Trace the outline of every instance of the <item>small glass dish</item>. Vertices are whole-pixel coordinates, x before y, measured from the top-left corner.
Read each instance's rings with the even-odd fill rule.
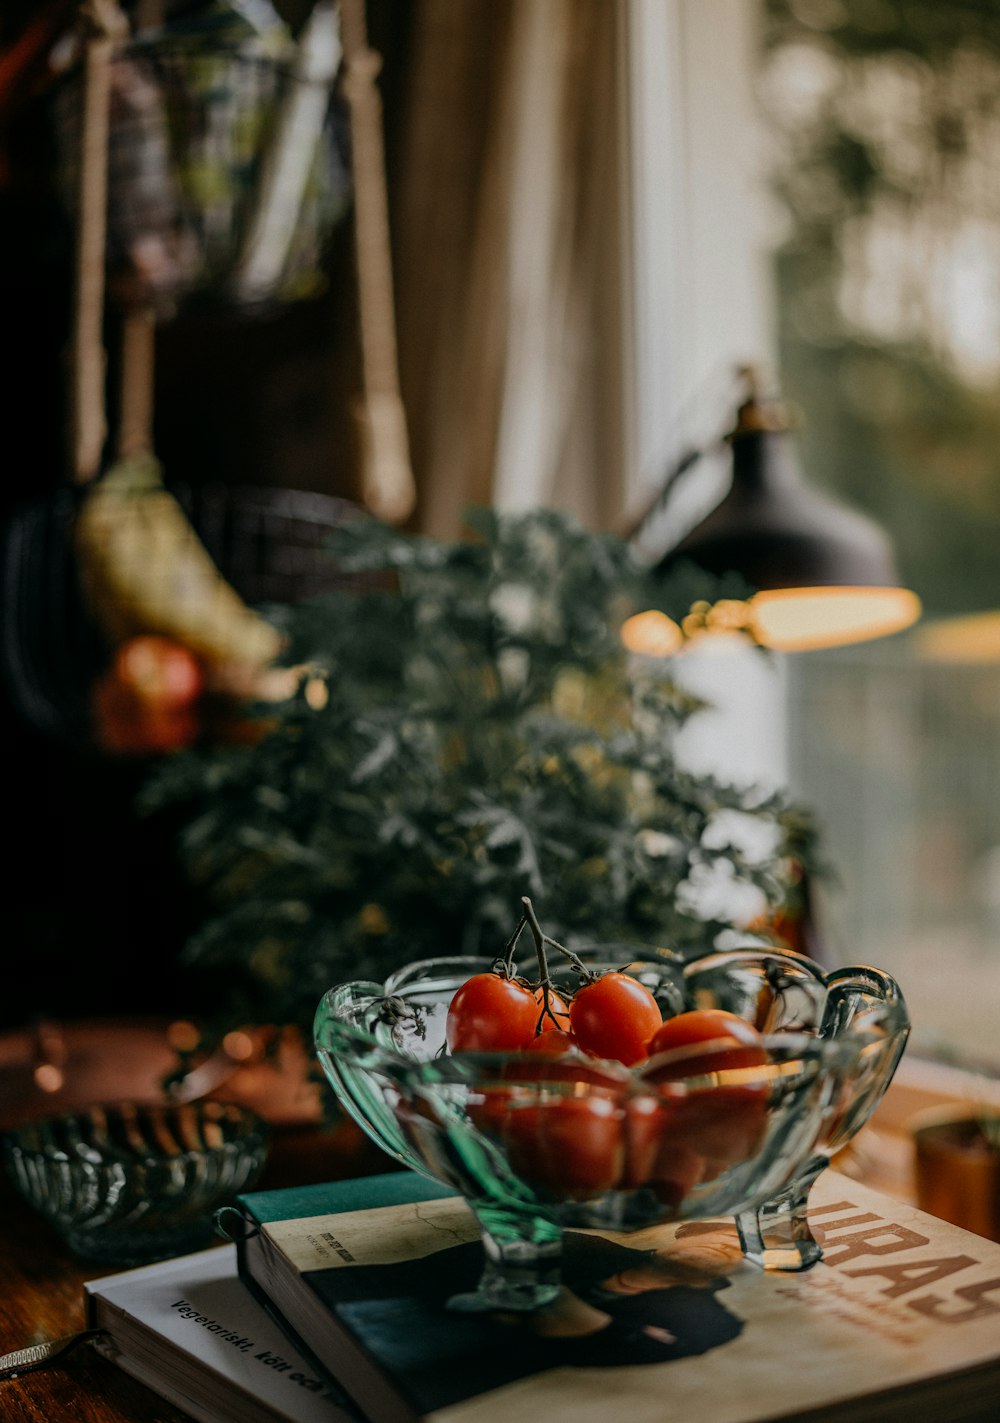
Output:
[[[129,1267],[206,1247],[214,1239],[214,1211],[254,1184],[266,1159],[268,1128],[252,1111],[231,1104],[206,1101],[178,1105],[119,1102],[24,1124],[2,1137],[6,1169],[19,1194],[54,1225],[71,1251],[81,1258]]]
[[[552,1299],[559,1288],[562,1229],[568,1227],[626,1232],[669,1221],[733,1215],[746,1257],[766,1268],[802,1270],[822,1255],[805,1218],[808,1192],[817,1175],[866,1122],[893,1075],[910,1031],[906,1006],[895,980],[880,970],[857,966],[828,973],[800,954],[754,947],[709,955],[689,964],[660,949],[627,966],[655,995],[666,1018],[693,1008],[718,1008],[741,1016],[762,1033],[764,1063],[719,1070],[717,1044],[665,1053],[631,1068],[573,1053],[555,1058],[531,1052],[446,1053],[447,1004],[463,981],[494,966],[487,959],[445,958],[413,963],[381,984],[355,981],[330,990],[318,1005],[313,1032],[319,1060],[341,1104],[373,1139],[405,1166],[452,1187],[467,1199],[482,1229],[486,1267],[477,1293],[452,1302],[459,1309],[532,1309]],[[578,954],[586,968],[598,972],[627,963],[634,949],[596,949]],[[552,969],[556,991],[573,992],[573,968]]]

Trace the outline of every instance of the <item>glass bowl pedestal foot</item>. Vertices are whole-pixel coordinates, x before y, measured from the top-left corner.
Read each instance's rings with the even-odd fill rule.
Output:
[[[483,1273],[475,1291],[454,1296],[448,1300],[448,1308],[465,1313],[497,1311],[532,1311],[552,1301],[560,1292],[562,1253],[562,1227],[538,1214],[489,1201],[471,1200],[470,1204],[480,1226],[484,1255]]]
[[[778,1194],[756,1209],[741,1212],[735,1217],[744,1257],[763,1268],[794,1272],[809,1268],[822,1258],[822,1248],[812,1235],[807,1214],[808,1196],[814,1182],[829,1163],[827,1156],[817,1155],[809,1161],[793,1182]]]

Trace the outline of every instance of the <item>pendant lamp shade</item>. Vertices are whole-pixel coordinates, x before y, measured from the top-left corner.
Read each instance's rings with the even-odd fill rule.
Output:
[[[750,599],[750,629],[758,642],[780,650],[793,651],[830,647],[882,636],[909,626],[920,614],[919,598],[901,585],[888,538],[873,520],[808,487],[802,480],[790,434],[765,406],[752,399],[741,408],[736,428],[729,437],[732,453],[732,484],[721,503],[659,561],[655,571],[664,574],[685,559],[716,575],[737,573],[758,592]]]

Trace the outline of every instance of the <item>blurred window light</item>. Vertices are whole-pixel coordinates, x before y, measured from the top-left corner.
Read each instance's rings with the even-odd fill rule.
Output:
[[[757,640],[766,647],[785,652],[811,651],[879,638],[903,630],[916,622],[921,610],[920,600],[910,589],[868,587],[846,588],[813,588],[768,590],[757,594],[751,601],[751,625]]]
[[[923,623],[886,641],[839,650],[822,648],[787,662],[790,779],[793,790],[817,811],[835,878],[820,887],[819,916],[831,958],[875,961],[898,975],[910,1002],[916,1050],[1000,1067],[994,1019],[1000,978],[997,859],[1000,855],[1000,570],[1000,59],[1000,6],[945,0],[763,0],[764,42],[758,89],[771,133],[773,186],[779,210],[775,289],[782,389],[806,416],[799,443],[811,477],[880,520],[893,536],[903,580],[924,602]],[[790,615],[793,609],[755,601],[756,619]]]

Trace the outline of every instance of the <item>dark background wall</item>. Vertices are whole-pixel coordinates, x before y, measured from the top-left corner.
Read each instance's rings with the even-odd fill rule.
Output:
[[[0,783],[4,813],[3,990],[0,994],[0,1026],[24,1024],[38,1017],[198,1011],[207,986],[187,982],[176,964],[178,949],[198,918],[199,905],[173,863],[173,824],[139,820],[133,800],[147,768],[141,761],[117,761],[33,726],[9,677],[0,687]],[[254,319],[221,310],[185,311],[156,335],[155,447],[169,480],[316,491],[352,498],[355,492],[347,406],[358,376],[350,220],[336,230],[325,262],[329,285],[324,295]],[[55,184],[56,153],[50,88],[42,77],[0,112],[0,466],[0,518],[7,541],[25,503],[62,499],[68,486],[66,373],[72,304],[73,231]],[[32,560],[32,581],[24,587],[22,565],[7,554],[3,563],[3,612],[9,637],[11,618],[30,622],[41,657],[62,655],[47,594],[44,553]],[[395,161],[394,120],[403,83],[411,4],[370,5],[369,38],[382,54],[388,167]],[[0,20],[0,55],[16,42],[38,7],[34,0],[6,0]],[[109,309],[106,333],[109,363],[109,422],[114,430],[113,374],[117,355],[117,314]],[[298,0],[277,6],[294,26],[309,8]]]

